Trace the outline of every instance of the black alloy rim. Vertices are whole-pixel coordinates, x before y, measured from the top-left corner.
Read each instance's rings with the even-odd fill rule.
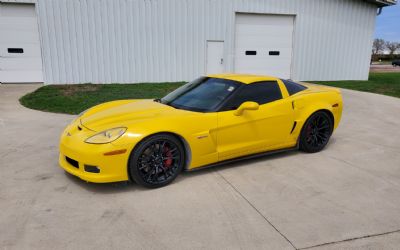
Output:
[[[331,126],[330,122],[328,118],[322,115],[318,115],[307,125],[306,130],[306,143],[311,146],[315,148],[318,148],[325,145],[327,142],[330,136],[331,132]]]
[[[138,159],[137,165],[140,175],[144,181],[150,184],[159,184],[165,182],[169,180],[175,176],[178,170],[182,160],[182,156],[178,146],[174,143],[168,140],[158,140],[149,144],[141,153]]]

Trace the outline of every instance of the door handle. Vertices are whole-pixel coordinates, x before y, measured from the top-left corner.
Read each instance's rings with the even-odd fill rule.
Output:
[[[220,64],[223,64],[223,60],[224,61],[222,57],[220,60]]]

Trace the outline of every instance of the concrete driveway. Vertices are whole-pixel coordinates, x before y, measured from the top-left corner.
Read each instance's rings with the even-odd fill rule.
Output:
[[[398,249],[400,245],[400,99],[366,93],[343,90],[345,106],[342,123],[324,152],[313,154],[308,154],[297,152],[285,153],[191,173],[184,173],[171,185],[157,190],[147,190],[130,183],[94,184],[84,182],[65,173],[58,167],[57,158],[58,137],[65,125],[72,120],[73,116],[29,110],[19,105],[18,98],[24,94],[34,90],[39,85],[0,85],[0,249],[55,249],[59,248],[78,249],[196,249],[200,248],[221,249],[378,249]]]

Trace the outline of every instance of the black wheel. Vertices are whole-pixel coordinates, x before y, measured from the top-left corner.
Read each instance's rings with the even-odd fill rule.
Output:
[[[318,111],[309,117],[309,118],[304,125],[300,137],[299,146],[300,150],[311,153],[318,152],[324,148],[328,142],[333,130],[333,122],[328,114],[322,111]]]
[[[131,154],[129,162],[129,168],[131,177],[136,183],[149,188],[155,188],[164,186],[172,182],[183,169],[185,162],[184,148],[179,140],[173,136],[168,134],[159,134],[147,138],[138,144]]]

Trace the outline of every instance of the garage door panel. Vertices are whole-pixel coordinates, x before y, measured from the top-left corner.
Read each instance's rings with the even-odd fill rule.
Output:
[[[269,55],[269,51],[263,51],[260,49],[256,49],[257,53],[258,54],[254,56],[252,55],[245,55],[245,50],[238,52],[236,52],[236,56],[235,58],[237,62],[236,65],[242,65],[243,63],[244,62],[251,65],[254,64],[258,64],[267,65],[267,66],[271,63],[276,64],[274,63],[278,63],[283,66],[281,67],[286,67],[288,63],[287,62],[291,60],[292,55],[291,54],[291,50],[281,50],[279,56],[275,56]]]
[[[254,40],[250,42],[240,42],[237,44],[237,48],[263,48],[266,50],[268,50],[270,48],[277,48],[288,49],[292,49],[292,45],[288,42],[284,42],[280,43],[279,40],[276,41],[273,39],[270,41],[257,40],[257,38],[254,38]]]
[[[258,55],[248,55],[245,57],[250,57],[250,59],[256,57],[263,56],[274,57],[274,59],[278,59],[287,56],[291,57],[292,49],[290,48],[284,48],[277,46],[265,48],[265,46],[259,45],[260,46],[255,46],[238,48],[235,50],[236,54],[236,56],[245,56],[246,51],[256,51]],[[271,51],[277,51],[281,54],[278,56],[270,56],[269,53]]]
[[[246,39],[240,39],[239,42],[254,42],[254,39],[261,40],[265,42],[276,41],[280,41],[287,44],[291,44],[291,41],[286,40],[289,35],[292,32],[286,32],[286,34],[276,34],[275,36],[274,32],[263,32],[266,33],[271,33],[269,34],[264,34],[260,32],[260,33],[255,34],[253,33],[237,33],[237,36],[244,36],[248,38]]]
[[[258,57],[240,56],[241,57],[236,57],[237,61],[237,64],[235,65],[239,66],[245,64],[249,64],[249,66],[254,66],[254,67],[259,64],[259,65],[263,65],[265,67],[274,66],[272,65],[278,64],[282,66],[283,68],[287,66],[287,60],[291,58],[289,57],[284,58],[266,57]]]
[[[278,47],[288,48],[292,49],[292,43],[289,41],[284,41],[287,39],[284,37],[271,37],[271,39],[262,38],[255,36],[248,36],[250,40],[248,41],[240,41],[237,43],[237,47],[259,46],[272,47]]]
[[[282,66],[283,65],[277,62],[273,62],[268,68],[265,68],[263,64],[260,63],[259,65],[252,65],[250,68],[249,64],[243,63],[244,64],[239,66],[241,66],[241,68],[248,70],[255,69],[253,70],[258,70],[275,71],[283,71],[281,70]],[[273,72],[275,74],[271,74],[273,75],[277,74]]]
[[[290,79],[285,77],[284,76],[286,72],[287,71],[282,70],[274,69],[256,68],[258,69],[251,68],[252,72],[252,74],[261,75],[266,75],[281,78],[286,79]],[[237,73],[241,73],[245,74],[249,69],[244,68],[244,72],[239,72]]]
[[[251,35],[246,35],[246,36],[248,39],[248,41],[244,40],[245,41],[238,41],[238,44],[258,44],[256,43],[268,45],[271,44],[283,44],[284,46],[291,47],[291,42],[286,40],[287,38],[287,36],[269,36]]]
[[[271,14],[267,15],[263,14],[242,14],[240,13],[236,15],[236,23],[238,24],[242,24],[263,25],[268,25],[291,26],[293,25],[293,21],[292,16],[286,15],[277,15]]]
[[[37,57],[35,58],[41,59],[41,52],[39,47],[38,44],[10,43],[6,43],[8,44],[0,44],[0,56],[8,58],[12,58],[16,57],[20,58],[29,57]],[[12,48],[13,49],[22,49],[24,53],[11,53],[9,52],[13,52]],[[10,51],[8,50],[11,49]]]
[[[269,69],[261,68],[257,69],[251,68],[252,72],[252,74],[259,75],[266,75],[280,78],[287,79],[291,79],[284,77],[284,76],[286,72],[287,71],[274,69]],[[243,74],[244,74],[247,72],[245,68],[244,70],[246,71],[242,72],[237,72]]]
[[[260,25],[256,26],[248,25],[238,25],[237,28],[236,32],[239,34],[246,35],[258,35],[262,36],[266,33],[269,32],[273,33],[274,36],[287,36],[287,32],[292,32],[293,27],[279,27],[267,25]]]
[[[0,61],[0,69],[4,70],[21,70],[25,69],[30,70],[42,70],[40,58],[34,57],[32,58],[10,58],[4,59],[3,57]],[[7,60],[7,62],[4,61]]]
[[[33,4],[24,4],[0,3],[0,14],[1,16],[12,17],[36,17],[35,9]]]
[[[21,31],[14,30],[10,31],[7,31],[7,36],[2,38],[1,38],[0,42],[3,43],[12,43],[22,41],[29,41],[27,42],[34,41],[39,41],[39,36],[37,31]]]
[[[258,47],[258,48],[262,47],[266,47],[270,48],[271,47],[280,48],[284,48],[291,49],[293,44],[287,41],[283,41],[276,38],[272,38],[269,40],[265,39],[259,39],[256,37],[253,38],[250,38],[253,40],[248,42],[244,41],[239,41],[237,44],[237,48],[243,48],[248,47],[246,48],[253,47]]]
[[[285,58],[270,58],[260,57],[256,58],[242,57],[238,57],[235,59],[238,59],[236,64],[237,66],[246,65],[246,64],[250,66],[248,67],[257,67],[257,65],[261,65],[264,67],[268,66],[269,67],[273,67],[273,66],[278,64],[283,68],[285,68],[287,65],[287,59]]]
[[[268,74],[285,78],[290,78],[293,44],[292,38],[293,34],[294,17],[285,15],[244,14],[237,14],[236,19],[235,46],[235,71],[239,73]],[[249,55],[246,55],[246,51],[249,51]]]
[[[284,72],[280,67],[279,65],[273,65],[267,69],[261,65],[253,67],[246,67],[246,65],[243,65],[243,69],[246,70],[251,70],[255,72],[268,72],[269,75],[275,76],[279,76],[278,73],[279,72]]]
[[[270,64],[268,68],[271,69],[280,70],[280,68],[282,68],[286,65],[284,60],[259,60],[255,59],[253,64],[250,65],[246,60],[242,60],[238,65],[244,68],[250,68],[250,67],[255,69],[260,68],[265,68],[265,62],[266,62]]]
[[[43,82],[43,75],[41,70],[10,70],[8,71],[0,71],[0,76],[1,82]]]
[[[5,30],[27,30],[29,31],[37,29],[38,25],[37,23],[37,19],[32,17],[0,17],[0,29]],[[14,25],[17,23],[19,25]]]

